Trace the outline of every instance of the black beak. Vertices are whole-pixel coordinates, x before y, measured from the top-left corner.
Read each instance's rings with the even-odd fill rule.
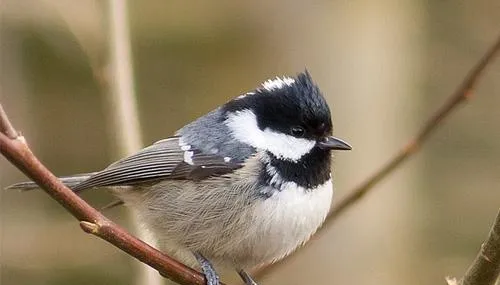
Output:
[[[322,149],[329,150],[351,150],[352,148],[349,144],[339,139],[332,136],[329,136],[317,142],[318,147]]]

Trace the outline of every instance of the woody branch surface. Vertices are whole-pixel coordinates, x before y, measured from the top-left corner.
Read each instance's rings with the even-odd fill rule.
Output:
[[[333,207],[322,226],[318,231],[317,235],[321,233],[335,222],[337,218],[363,198],[368,193],[375,189],[375,186],[400,166],[417,152],[421,147],[438,128],[444,120],[448,117],[463,103],[471,96],[479,80],[484,73],[486,67],[490,65],[500,49],[500,35],[497,39],[471,70],[457,88],[437,111],[430,116],[419,132],[390,159],[370,176],[362,183],[353,189],[343,198],[337,203]],[[255,276],[260,277],[271,273],[284,263],[289,258],[266,267],[258,271]],[[297,253],[288,257],[291,258],[297,258]]]
[[[500,272],[500,210],[496,217],[496,219],[490,230],[488,237],[481,246],[480,250],[472,264],[469,268],[460,282],[461,285],[493,285],[498,279]]]
[[[82,229],[86,232],[102,238],[135,258],[159,271],[160,274],[182,285],[201,285],[206,284],[203,275],[166,255],[133,236],[121,227],[111,221],[87,203],[67,187],[42,164],[31,151],[24,139],[15,129],[10,122],[0,103],[0,152],[14,165],[40,186],[44,191],[60,204],[79,221]]]

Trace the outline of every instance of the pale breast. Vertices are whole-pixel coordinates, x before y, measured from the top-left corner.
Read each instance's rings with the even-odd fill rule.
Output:
[[[299,246],[306,242],[324,221],[329,211],[333,192],[331,180],[315,188],[306,191],[303,187],[298,186],[294,183],[287,183],[282,191],[276,192],[269,198],[257,202],[254,209],[252,226],[255,239],[259,241],[254,244],[253,254],[255,259],[260,259],[264,262],[273,262],[280,259],[289,254]]]

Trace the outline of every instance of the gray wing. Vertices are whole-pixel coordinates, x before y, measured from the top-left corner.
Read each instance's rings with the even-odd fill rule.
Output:
[[[221,175],[229,173],[242,166],[241,161],[234,160],[229,157],[224,157],[214,154],[205,153],[188,145],[182,143],[181,138],[177,136],[162,140],[148,147],[129,157],[123,159],[111,165],[105,169],[92,175],[87,179],[72,188],[75,192],[94,187],[131,185],[138,183],[163,179],[177,179],[200,180],[208,177]]]

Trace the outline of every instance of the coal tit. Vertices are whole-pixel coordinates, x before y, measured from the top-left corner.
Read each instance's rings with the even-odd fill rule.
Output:
[[[244,269],[277,261],[286,256],[308,240],[323,222],[329,210],[332,196],[331,151],[352,149],[348,144],[332,136],[332,126],[330,110],[318,87],[313,81],[309,73],[305,71],[294,78],[286,77],[269,80],[256,89],[232,100],[183,127],[171,137],[161,140],[131,156],[118,161],[99,172],[62,178],[63,182],[77,192],[92,188],[108,188],[122,201],[133,209],[147,228],[157,238],[159,247],[167,253],[193,266],[200,265],[210,285],[218,284],[218,277],[209,261],[235,268],[247,284],[255,284]],[[31,188],[35,185],[30,182],[15,184],[10,188]]]

